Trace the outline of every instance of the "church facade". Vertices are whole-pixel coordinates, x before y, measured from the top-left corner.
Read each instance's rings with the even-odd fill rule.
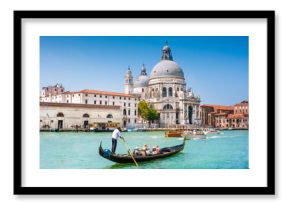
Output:
[[[148,75],[144,64],[142,65],[140,75],[133,80],[132,72],[129,67],[125,75],[125,88],[124,90],[126,94],[136,94],[140,95],[140,98],[150,103],[154,109],[156,109],[160,115],[160,122],[159,120],[160,127],[169,127],[183,125],[187,125],[200,126],[200,97],[193,94],[192,90],[191,88],[187,88],[184,73],[182,69],[173,59],[170,46],[166,43],[162,49],[161,60],[153,68],[150,75]]]

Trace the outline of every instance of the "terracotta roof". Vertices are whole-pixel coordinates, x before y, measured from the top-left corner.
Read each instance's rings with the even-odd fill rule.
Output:
[[[218,112],[210,112],[207,114],[216,114]]]
[[[48,106],[55,107],[72,107],[87,108],[104,109],[112,109],[116,110],[120,109],[120,106],[104,105],[87,104],[68,103],[60,103],[44,102],[40,102],[40,106],[45,106],[50,107]]]
[[[110,95],[114,96],[129,97],[134,97],[133,95],[129,94],[114,92],[103,91],[97,90],[92,90],[87,89],[79,91],[79,93],[84,93],[95,94]]]
[[[238,119],[245,118],[247,117],[243,115],[245,114],[229,114],[227,118],[232,119]]]
[[[218,116],[223,116],[228,114],[226,113],[219,113],[214,115]]]
[[[227,110],[233,110],[233,106],[228,106],[216,105],[208,104],[204,104],[200,106],[203,107],[213,107],[214,109]]]

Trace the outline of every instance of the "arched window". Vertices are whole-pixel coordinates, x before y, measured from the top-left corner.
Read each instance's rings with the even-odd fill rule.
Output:
[[[85,113],[84,115],[83,113],[83,118],[89,118],[89,114]]]
[[[169,96],[172,96],[172,87],[169,87]]]
[[[113,118],[112,114],[108,114],[106,118]]]
[[[123,110],[123,115],[126,115],[126,109]]]
[[[64,114],[60,112],[60,113],[57,114],[57,117],[64,117]]]
[[[165,87],[163,87],[162,90],[162,97],[166,97],[167,95],[167,91]]]
[[[172,105],[168,104],[166,104],[163,108],[163,110],[169,110],[173,109]]]

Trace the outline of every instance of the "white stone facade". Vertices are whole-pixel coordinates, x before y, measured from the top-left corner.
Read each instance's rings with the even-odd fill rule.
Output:
[[[97,128],[101,129],[102,128],[107,129],[110,124],[112,127],[121,126],[123,117],[119,106],[105,106],[93,105],[77,104],[55,103],[50,103],[40,102],[40,129],[59,129],[68,130],[73,129],[76,125],[81,128]]]
[[[142,66],[140,75],[135,79],[133,93],[140,94],[141,98],[150,103],[160,114],[160,118],[159,123],[160,127],[170,127],[178,125],[185,125],[200,126],[200,98],[192,93],[191,89],[187,89],[183,71],[173,59],[170,47],[166,44],[162,50],[162,54],[161,61],[156,64],[152,70],[151,75],[147,76],[145,65]]]
[[[43,96],[40,97],[40,102],[52,102],[56,103],[77,104],[91,105],[110,106],[118,106],[120,111],[122,115],[121,127],[133,128],[137,122],[138,112],[138,107],[139,97],[138,95],[110,92],[94,90],[82,90],[77,92],[65,92],[59,95],[51,96],[47,97]]]

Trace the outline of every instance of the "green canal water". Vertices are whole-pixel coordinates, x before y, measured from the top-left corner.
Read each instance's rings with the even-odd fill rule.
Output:
[[[248,131],[230,130],[232,131],[223,131],[219,134],[213,134],[207,135],[207,139],[199,140],[187,140],[183,151],[171,157],[143,163],[139,163],[139,168],[144,169],[247,169],[249,165],[248,152]],[[111,133],[83,132],[40,132],[40,169],[126,169],[137,168],[132,164],[120,164],[112,162],[101,157],[98,153],[98,146],[102,140],[102,147],[111,149]],[[171,146],[183,143],[179,138],[165,138],[162,131],[154,132],[125,132],[123,135],[132,151],[136,147],[142,147],[146,142],[152,149],[152,146],[160,145],[160,147]],[[116,153],[126,153],[126,148],[122,141],[118,140]]]

